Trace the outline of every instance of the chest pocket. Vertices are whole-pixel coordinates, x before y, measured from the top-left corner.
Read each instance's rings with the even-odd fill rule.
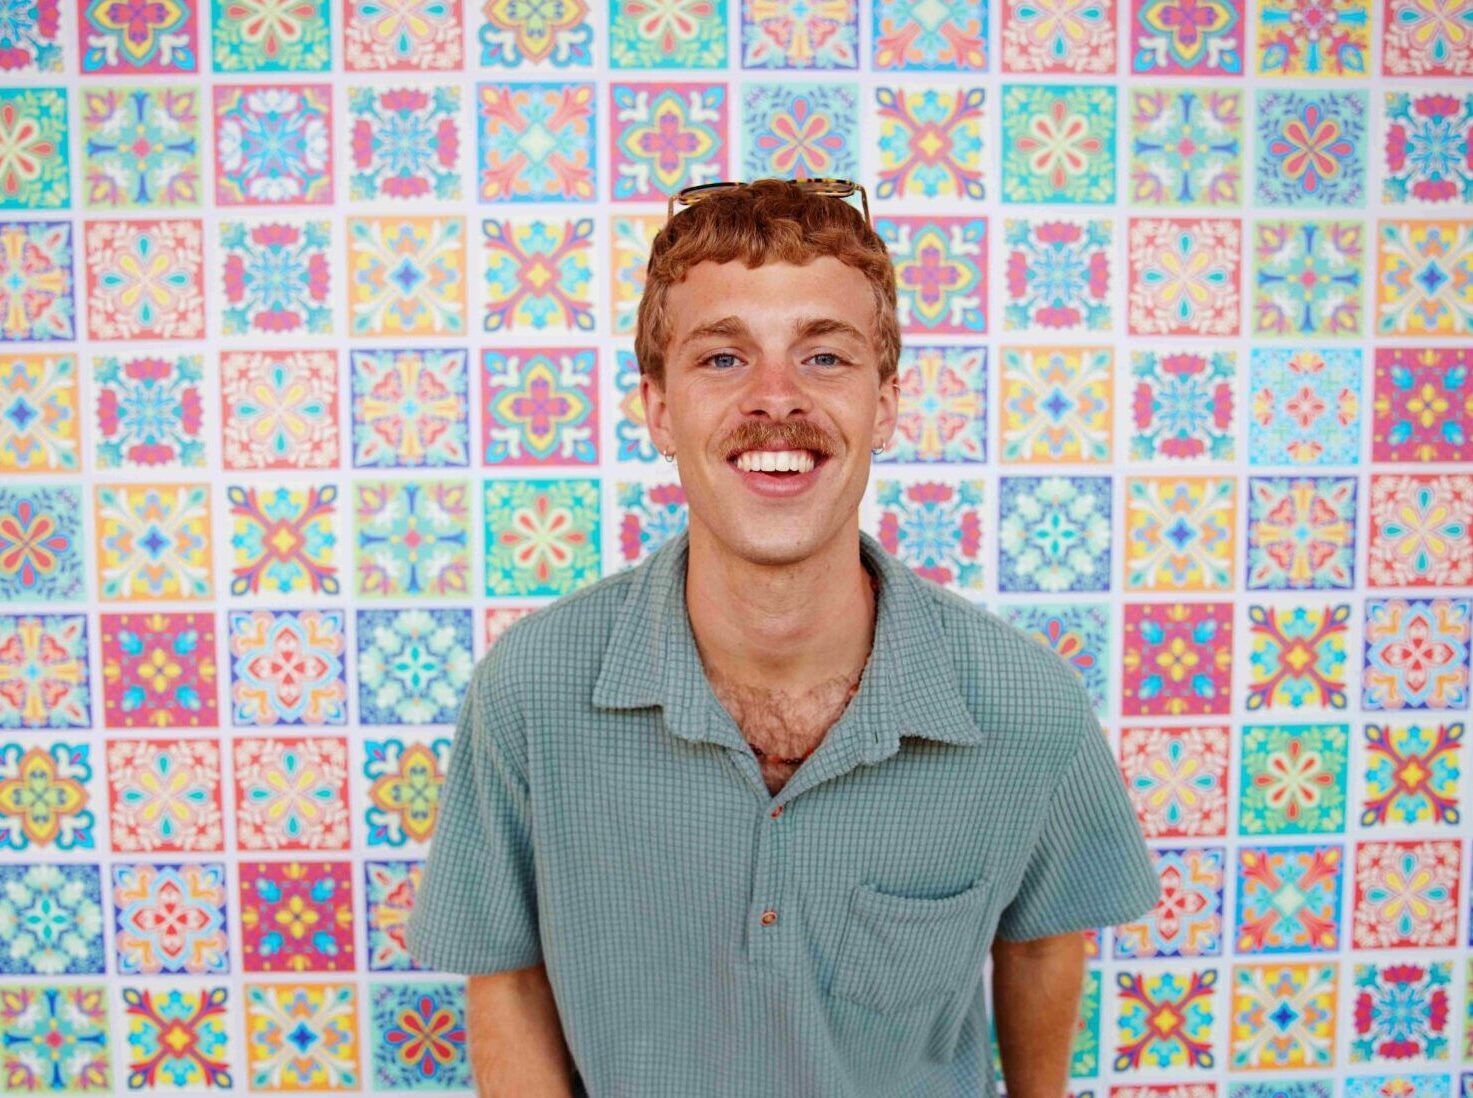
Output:
[[[979,878],[961,892],[938,898],[894,895],[863,882],[853,889],[833,971],[830,994],[882,1011],[895,1011],[954,992],[981,970],[995,917],[993,888],[987,878]]]

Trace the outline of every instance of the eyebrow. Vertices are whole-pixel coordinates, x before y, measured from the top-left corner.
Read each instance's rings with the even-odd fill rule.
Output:
[[[851,338],[863,343],[868,343],[867,337],[855,326],[838,318],[828,317],[814,317],[797,321],[794,326],[795,338],[808,339],[821,336],[836,335]],[[728,316],[698,326],[685,335],[681,342],[681,346],[705,338],[750,338],[752,333],[744,321],[735,316]]]

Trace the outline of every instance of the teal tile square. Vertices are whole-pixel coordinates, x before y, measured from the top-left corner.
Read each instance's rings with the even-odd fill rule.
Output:
[[[1115,202],[1117,90],[1104,85],[1004,85],[1002,96],[1002,201],[1009,203],[1066,203],[1109,204]]]
[[[0,89],[0,205],[3,209],[57,209],[70,205],[69,169],[69,134],[66,90],[58,88],[17,89]]]
[[[489,596],[562,596],[598,579],[601,571],[601,514],[599,481],[594,478],[550,478],[542,479],[492,480],[485,484],[485,593]]]
[[[727,0],[703,0],[699,3],[650,3],[645,0],[609,0],[609,66],[615,69],[724,69],[727,64]]]
[[[290,3],[267,0],[237,1],[215,0],[210,5],[213,66],[216,72],[326,72],[331,68],[331,33],[330,0],[294,0]]]
[[[1345,724],[1282,724],[1247,726],[1243,729],[1239,791],[1239,832],[1244,835],[1285,835],[1342,833],[1345,827],[1347,770],[1349,751],[1349,728]]]

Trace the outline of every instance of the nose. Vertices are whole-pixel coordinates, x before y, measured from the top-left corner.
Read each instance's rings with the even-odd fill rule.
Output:
[[[811,412],[811,399],[804,387],[797,365],[784,357],[763,354],[758,356],[748,376],[748,383],[742,395],[740,409],[744,415],[766,414],[773,419],[784,419],[796,412]]]

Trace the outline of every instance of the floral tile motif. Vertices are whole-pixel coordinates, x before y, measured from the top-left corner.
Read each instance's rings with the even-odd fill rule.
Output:
[[[80,614],[0,614],[0,729],[86,728],[91,726],[89,655],[86,615]]]
[[[278,5],[269,0],[245,0],[241,3],[210,5],[213,69],[217,72],[325,72],[331,67],[331,27],[330,0],[299,0],[289,5]]]
[[[351,350],[350,356],[352,463],[355,467],[394,468],[465,467],[469,462],[469,416],[467,352],[461,348],[419,348]]]
[[[1435,0],[1383,0],[1381,25],[1383,36],[1382,72],[1389,76],[1473,76],[1473,58],[1466,49],[1466,28],[1473,19],[1473,7],[1465,0],[1458,0],[1446,7]]]
[[[524,595],[565,595],[600,576],[601,542],[600,498],[597,480],[586,478],[496,480],[485,483],[485,545],[486,594],[490,596]]]
[[[67,92],[59,88],[0,88],[0,137],[7,153],[0,165],[0,209],[61,209],[71,205]]]
[[[237,738],[233,744],[237,837],[239,849],[266,851],[346,850],[350,846],[349,771],[347,740],[341,737]]]
[[[1473,474],[1385,474],[1371,475],[1368,584],[1377,587],[1473,586],[1473,539],[1468,534],[1473,525]]]
[[[1334,952],[1340,948],[1340,910],[1343,881],[1344,849],[1338,845],[1249,847],[1238,850],[1237,903],[1234,927],[1235,952],[1242,954],[1269,954],[1310,952]]]
[[[1473,461],[1473,348],[1375,348],[1371,461],[1379,462]]]
[[[160,975],[218,975],[230,972],[230,955],[225,865],[221,863],[195,863],[187,864],[116,864],[112,867],[113,939],[118,973],[127,976]]]
[[[57,742],[31,745],[13,742],[0,744],[0,849],[23,851],[49,847],[58,850],[91,850],[97,847],[94,837],[95,816],[90,807],[93,770],[90,759],[90,744]]]
[[[1237,335],[1240,328],[1240,260],[1241,230],[1238,221],[1230,219],[1211,220],[1131,218],[1128,230],[1128,331],[1132,335]]]
[[[239,865],[243,972],[282,972],[299,973],[353,971],[355,960],[351,863],[345,862],[243,862]]]
[[[1024,0],[1003,0],[1001,11],[1001,70],[1009,74],[1047,74],[1066,75],[1114,74],[1116,67],[1116,6],[1113,0],[1098,3],[1087,0],[1043,0],[1039,2]]]
[[[1047,603],[1030,600],[1026,603],[1008,603],[999,608],[1003,618],[1064,659],[1081,677],[1096,713],[1103,714],[1107,711],[1107,699],[1111,670],[1110,611],[1107,604],[1072,601],[1065,603]]]
[[[37,0],[15,9],[0,35],[0,72],[10,73],[33,72],[49,73],[63,71],[63,50],[60,40],[61,29],[59,7],[60,0]]]
[[[1257,221],[1253,230],[1254,275],[1252,309],[1254,335],[1297,338],[1316,337],[1346,338],[1360,335],[1363,327],[1362,282],[1365,263],[1364,226],[1362,221]]]
[[[353,484],[354,595],[361,598],[463,597],[470,589],[470,485],[462,480],[397,480],[359,481]]]
[[[122,5],[103,0],[80,0],[75,7],[79,45],[80,71],[85,76],[112,74],[168,74],[193,73],[199,71],[197,4],[191,0],[163,0],[143,5]]]
[[[220,987],[158,990],[126,986],[121,989],[128,1050],[125,1059],[129,1090],[175,1090],[194,1089],[227,1090],[231,1088],[229,1023],[227,1014],[228,988]]]
[[[387,10],[374,0],[343,0],[343,64],[349,72],[387,72],[460,70],[463,66],[463,0],[408,0]]]
[[[1002,89],[1002,200],[1007,203],[1113,203],[1115,199],[1116,90],[1110,85],[1004,85]]]
[[[1116,927],[1114,957],[1133,959],[1220,956],[1223,944],[1223,901],[1225,849],[1220,847],[1177,849],[1154,849],[1152,855],[1161,883],[1161,897],[1153,911],[1144,920]]]
[[[1233,968],[1232,1011],[1229,1032],[1229,1067],[1234,1070],[1277,1070],[1330,1067],[1334,1062],[1336,1023],[1337,967],[1334,963],[1244,965]]]
[[[335,594],[340,590],[336,527],[337,485],[328,484],[317,487],[288,487],[266,488],[227,486],[226,495],[230,505],[232,573],[230,587],[231,595],[312,593]]]
[[[901,86],[875,88],[876,115],[878,120],[879,176],[876,198],[913,196],[982,199],[984,194],[982,161],[984,88],[976,87],[911,89]]]
[[[1376,314],[1375,334],[1379,336],[1468,336],[1473,333],[1473,221],[1396,221],[1383,219],[1377,222]]]
[[[1362,708],[1373,710],[1427,709],[1443,710],[1467,707],[1469,696],[1470,661],[1473,657],[1469,620],[1473,617],[1473,600],[1449,598],[1413,599],[1367,599],[1364,629],[1365,656],[1362,677]]]
[[[1218,1010],[1218,972],[1214,969],[1119,971],[1115,972],[1117,1009],[1114,1066],[1115,1072],[1201,1069],[1215,1066],[1213,1031]]]
[[[357,645],[358,719],[362,725],[454,724],[474,665],[471,610],[445,608],[420,608],[399,610],[358,609],[354,629]]]
[[[219,206],[330,205],[333,201],[331,85],[276,85],[263,86],[218,85],[213,88],[215,200]]]
[[[71,223],[64,222],[0,222],[0,341],[55,341],[76,339],[76,308],[73,275],[73,243]]]
[[[1236,538],[1236,477],[1127,477],[1125,485],[1126,507],[1125,588],[1132,590],[1171,590],[1194,591],[1230,590]]]
[[[987,459],[987,349],[982,346],[951,346],[919,345],[912,343],[902,348],[898,364],[899,406],[895,429],[889,448],[875,459],[874,464],[905,463],[980,463]]]
[[[1363,727],[1363,797],[1360,821],[1362,827],[1412,827],[1424,829],[1458,825],[1463,819],[1461,807],[1462,771],[1459,760],[1466,727],[1465,722],[1415,721],[1403,722],[1372,722]]]
[[[460,118],[462,97],[460,86],[453,84],[382,87],[355,87],[348,89],[349,133],[349,199],[366,201],[401,200],[461,201],[462,197],[461,172],[464,142]]]
[[[614,0],[609,9],[609,65],[616,69],[678,68],[683,69],[725,69],[727,65],[727,0]]]
[[[31,864],[8,860],[0,866],[0,974],[45,976],[101,974],[105,971],[101,879],[96,864]]]
[[[108,990],[103,984],[14,986],[0,988],[0,1042],[6,1051],[3,1059],[8,1093],[112,1093],[109,1041]]]
[[[630,214],[614,214],[609,219],[610,257],[609,305],[610,329],[615,336],[631,336],[635,332],[638,304],[644,292],[647,265],[654,238],[664,222],[664,215]]]
[[[330,334],[333,328],[333,296],[331,223],[325,219],[296,222],[251,222],[225,221],[220,224],[221,281],[224,293],[221,314],[224,335],[262,335],[275,338],[285,335]]]
[[[305,1090],[355,1092],[361,1088],[359,1017],[356,984],[314,981],[310,983],[245,984],[246,1086],[255,1091],[283,1093]]]
[[[1233,461],[1240,404],[1236,395],[1236,361],[1232,351],[1166,353],[1151,351],[1133,351],[1131,357],[1130,458],[1137,461]]]
[[[348,722],[346,673],[346,614],[341,609],[257,610],[227,611],[231,682],[231,723],[236,726],[317,725],[342,725]]]
[[[1452,1016],[1452,965],[1447,962],[1354,965],[1350,1063],[1394,1063],[1407,1060],[1447,1061],[1452,1041],[1449,1023]]]
[[[1130,73],[1175,76],[1240,77],[1244,71],[1244,26],[1246,19],[1246,5],[1239,0],[1131,0],[1131,57],[1129,67]]]
[[[1347,767],[1349,748],[1349,727],[1343,724],[1245,725],[1242,734],[1239,813],[1239,830],[1242,835],[1286,835],[1340,833],[1345,828]]]
[[[428,741],[397,738],[390,740],[365,740],[362,772],[367,788],[368,805],[364,812],[368,846],[400,846],[430,842],[439,810],[440,792],[451,757],[451,742],[447,736]]]
[[[1252,604],[1247,608],[1250,625],[1250,653],[1246,708],[1251,712],[1292,711],[1302,709],[1346,709],[1348,702],[1347,677],[1350,604],[1265,606]]]
[[[1245,106],[1243,93],[1235,89],[1195,88],[1171,89],[1130,89],[1128,106],[1130,150],[1128,173],[1131,202],[1143,205],[1170,207],[1237,207],[1241,200]]]
[[[472,1085],[467,1046],[465,1015],[465,986],[463,981],[374,983],[370,988],[374,1080],[378,1086],[395,1090],[464,1089]]]
[[[774,176],[789,178],[837,177],[854,179],[859,169],[859,90],[856,84],[767,83],[746,85],[740,102],[743,152],[742,175],[747,178]],[[887,185],[883,173],[875,193]],[[886,154],[883,145],[879,153],[883,164]]]
[[[1256,131],[1255,198],[1259,205],[1328,208],[1360,207],[1366,203],[1368,154],[1366,119],[1370,118],[1369,93],[1362,91],[1313,91],[1259,89],[1256,98]]]
[[[337,359],[333,351],[223,351],[220,360],[220,381],[223,398],[223,466],[231,470],[303,469],[336,468],[339,460]]]
[[[1247,496],[1248,513],[1247,587],[1252,590],[1351,589],[1354,585],[1356,501],[1356,477],[1249,477]]]
[[[986,8],[982,0],[939,0],[935,3],[918,3],[914,0],[875,0],[871,8],[871,67],[876,70],[931,71],[980,71],[986,69]]]
[[[645,424],[645,413],[639,391],[639,374],[638,363],[632,350],[620,348],[615,351],[615,392],[617,403],[614,412],[615,459],[621,462],[633,462],[652,464],[657,460],[657,453]]]
[[[620,558],[627,564],[637,563],[655,551],[667,540],[685,530],[688,524],[688,509],[684,490],[678,482],[656,484],[616,481],[614,487]]]
[[[1256,72],[1264,76],[1364,78],[1369,68],[1371,20],[1370,0],[1264,0],[1257,8],[1255,39]]]
[[[510,4],[481,4],[481,21],[475,36],[479,49],[479,65],[489,69],[547,65],[557,68],[584,67],[591,64],[594,33],[589,17],[590,9],[587,0],[567,0],[554,6]]]
[[[525,331],[553,333],[588,332],[594,327],[592,238],[595,224],[592,218],[563,219],[521,218],[483,220],[484,271],[485,309],[481,317],[484,332]]]
[[[1413,840],[1386,842],[1361,842],[1356,847],[1352,941],[1355,949],[1397,949],[1420,950],[1451,947],[1457,944],[1461,848],[1458,840]]]
[[[93,359],[92,393],[95,404],[95,451],[98,468],[205,467],[203,358],[196,354],[158,356],[104,356]]]
[[[1021,221],[1009,219],[1004,222],[1004,243],[1006,247],[1006,299],[1003,318],[1005,332],[1038,329],[1053,331],[1109,331],[1114,327],[1111,313],[1113,226],[1108,220]]]
[[[1222,836],[1226,833],[1229,733],[1223,726],[1195,725],[1181,728],[1127,727],[1120,734],[1120,763],[1129,796],[1136,809],[1144,835],[1149,839],[1173,839]]]
[[[596,161],[595,85],[591,82],[539,83],[484,83],[477,87],[478,134],[477,157],[478,198],[483,202],[582,202],[594,200],[597,192]]]
[[[465,221],[459,217],[348,217],[349,332],[351,336],[465,335],[467,303]]]
[[[110,834],[113,851],[128,853],[183,852],[211,852],[224,850],[220,745],[214,739],[109,739],[106,750]]]
[[[875,229],[887,247],[896,270],[897,290],[897,313],[903,334],[916,335],[986,333],[987,286],[986,282],[987,224],[985,217],[879,217],[875,219]]]
[[[1070,1051],[1070,1078],[1089,1078],[1099,1073],[1102,976],[1098,970],[1086,972],[1080,999],[1080,1007]],[[1098,956],[1097,950],[1088,956]]]
[[[482,427],[481,460],[487,466],[598,465],[598,351],[594,348],[490,349],[483,351],[480,390]]]
[[[959,592],[978,591],[984,587],[984,567],[982,561],[982,530],[985,481],[968,479],[952,482],[875,479],[873,493],[876,521],[868,525],[887,552],[898,556],[920,576]]]
[[[742,66],[747,69],[787,69],[840,70],[857,68],[859,3],[855,0],[820,0],[797,7],[777,0],[735,0],[740,6],[740,34]]]
[[[1346,1079],[1345,1098],[1443,1098],[1450,1077],[1443,1075],[1414,1075],[1397,1074],[1388,1076],[1360,1076]],[[1463,1075],[1463,1096],[1470,1093],[1467,1088],[1473,1083],[1473,1075]]]
[[[0,473],[60,472],[81,472],[80,405],[76,358],[70,354],[0,354]]]
[[[200,339],[205,337],[205,303],[203,283],[203,228],[199,220],[97,221],[85,222],[87,310],[89,339],[118,341]]]
[[[214,597],[210,492],[207,484],[118,484],[95,486],[94,511],[99,599],[114,601],[135,601],[155,599],[199,600]]]
[[[1111,481],[1109,477],[1001,477],[999,495],[1001,519],[998,530],[999,558],[998,587],[1003,592],[1036,591],[1055,593],[1066,591],[1108,591],[1111,571]]]
[[[104,714],[106,728],[210,728],[217,725],[214,614],[147,612],[100,615]]]
[[[420,969],[408,951],[406,940],[407,924],[421,880],[424,864],[422,860],[366,860],[364,864],[364,890],[366,915],[367,969],[371,972],[406,972]]]
[[[1250,351],[1248,445],[1250,465],[1353,465],[1359,462],[1362,407],[1360,392],[1364,366],[1360,348],[1294,349],[1255,347]]]
[[[86,583],[83,569],[81,492],[71,485],[22,487],[0,489],[0,597],[9,602],[42,602],[79,600],[86,597]]]
[[[1233,611],[1232,603],[1127,603],[1124,608],[1122,711],[1125,716],[1161,716],[1222,715],[1231,712],[1231,686]]]
[[[726,179],[728,175],[728,102],[726,85],[689,83],[634,84],[614,83],[610,89],[610,173],[614,201],[657,201],[687,186]]]

